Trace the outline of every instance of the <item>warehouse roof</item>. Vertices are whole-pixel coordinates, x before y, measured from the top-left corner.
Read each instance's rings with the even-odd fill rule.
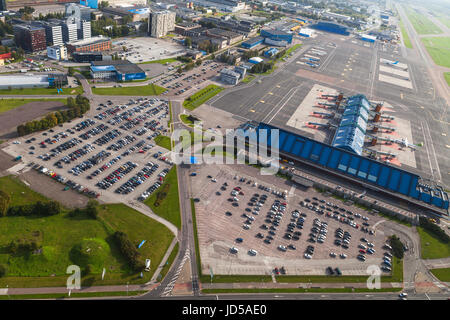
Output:
[[[349,98],[348,99],[346,108],[342,116],[341,121],[334,138],[332,144],[335,147],[341,148],[355,153],[361,155],[362,153],[367,125],[370,104],[364,95],[357,95]]]
[[[113,72],[111,71],[116,71],[116,68],[114,66],[110,65],[107,65],[103,66],[91,66],[90,69],[94,72],[103,72],[108,71]]]
[[[257,42],[261,42],[265,39],[264,38],[259,36],[257,37],[251,38],[242,43],[242,45],[253,45],[259,43]]]
[[[6,76],[0,76],[0,86],[6,86],[10,85],[12,86],[20,84],[21,85],[40,85],[48,83],[48,76],[36,75],[10,75]]]

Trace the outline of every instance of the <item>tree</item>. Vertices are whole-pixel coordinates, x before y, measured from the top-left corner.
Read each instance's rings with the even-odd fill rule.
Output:
[[[90,217],[94,219],[97,219],[99,213],[98,210],[98,203],[96,200],[90,199],[86,207],[86,214]]]
[[[93,270],[93,266],[91,264],[87,264],[84,270],[84,274],[85,276],[91,274]]]
[[[7,273],[7,268],[4,264],[0,264],[0,278],[5,276]]]
[[[73,76],[75,72],[75,69],[73,67],[69,67],[68,70],[68,74],[69,76]]]
[[[201,65],[203,61],[200,59],[199,59],[195,62],[196,66],[200,66]]]
[[[184,44],[188,47],[191,47],[192,45],[192,39],[190,37],[186,37],[185,40]]]
[[[396,235],[392,235],[389,239],[390,244],[392,248],[393,255],[400,259],[402,259],[404,255],[404,245]]]
[[[0,216],[6,216],[9,207],[10,201],[10,195],[7,193],[1,190],[0,191]]]
[[[104,8],[109,7],[109,2],[107,1],[102,1],[98,3],[98,5],[99,9],[103,9]]]

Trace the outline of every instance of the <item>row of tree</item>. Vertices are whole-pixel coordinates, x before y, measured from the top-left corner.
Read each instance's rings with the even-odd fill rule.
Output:
[[[63,110],[54,112],[49,114],[40,120],[36,120],[30,121],[17,127],[17,131],[19,136],[23,136],[37,131],[46,130],[55,126],[63,123],[83,115],[90,109],[90,105],[89,100],[85,97],[78,95],[75,99],[71,97],[67,98],[67,105],[68,109]]]
[[[419,225],[427,231],[438,238],[441,241],[445,243],[449,243],[450,241],[450,237],[446,234],[447,233],[443,230],[437,225],[431,222],[425,217],[420,217],[419,220]]]
[[[119,25],[114,19],[106,17],[101,17],[98,21],[91,20],[91,27],[92,35],[95,36],[101,35],[111,37],[111,38],[127,36],[130,34],[130,28],[125,24],[132,22],[131,16],[124,16],[122,19],[123,24]]]
[[[268,71],[272,69],[274,64],[273,62],[263,62],[256,64],[252,67],[250,71],[253,73],[263,73]]]
[[[392,235],[389,239],[390,246],[392,247],[392,252],[394,256],[400,259],[402,259],[404,255],[404,245],[396,235]]]
[[[118,246],[122,254],[126,257],[130,264],[130,265],[134,271],[138,272],[143,270],[145,266],[141,258],[141,254],[138,251],[135,245],[132,243],[127,234],[117,231],[113,235],[114,240]]]
[[[60,212],[61,208],[59,203],[55,201],[48,201],[44,202],[38,201],[33,204],[29,204],[18,206],[10,206],[7,210],[6,215],[11,216],[50,216],[58,214]]]

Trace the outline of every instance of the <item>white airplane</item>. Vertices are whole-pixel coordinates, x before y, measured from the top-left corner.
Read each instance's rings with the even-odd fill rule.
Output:
[[[417,149],[417,146],[413,144],[411,144],[408,142],[407,138],[400,138],[402,139],[395,140],[393,141],[403,147],[407,147],[412,149],[415,150]]]

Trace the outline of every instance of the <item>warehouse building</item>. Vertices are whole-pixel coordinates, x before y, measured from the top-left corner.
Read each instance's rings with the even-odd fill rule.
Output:
[[[206,30],[206,35],[216,38],[223,38],[227,39],[227,45],[231,45],[235,43],[244,39],[244,36],[240,34],[222,29],[218,28],[214,28]]]
[[[67,84],[67,77],[63,74],[34,75],[16,75],[12,74],[7,76],[0,76],[0,89],[4,90],[5,89],[35,88],[42,88],[53,87],[57,86],[60,87]]]
[[[242,47],[247,49],[251,49],[263,43],[264,42],[264,38],[259,36],[247,40],[241,44]]]
[[[260,143],[260,148],[277,149],[281,157],[289,160],[298,162],[325,173],[329,176],[347,180],[351,182],[392,198],[404,200],[418,207],[428,209],[440,214],[448,214],[449,202],[448,195],[440,186],[432,187],[421,182],[421,177],[416,174],[385,163],[356,154],[312,139],[268,124],[250,122],[241,126],[242,131],[235,132],[237,139],[248,139],[249,143]],[[278,132],[277,146],[271,146],[271,136],[273,132]]]
[[[361,40],[364,41],[374,43],[376,41],[377,37],[375,36],[364,34],[363,33],[360,37]]]
[[[264,52],[264,56],[269,57],[269,58],[274,56],[275,55],[279,52],[277,48],[270,48],[270,49]]]
[[[287,45],[292,43],[293,35],[285,32],[283,31],[272,29],[262,29],[260,33],[261,37],[264,37],[264,41],[266,44],[280,46],[287,46]]]
[[[309,28],[301,28],[299,32],[299,35],[305,37],[312,37],[314,34],[314,30]]]
[[[330,22],[320,21],[316,24],[312,25],[309,26],[314,29],[323,31],[333,33],[344,35],[349,35],[350,33],[347,27],[343,25],[336,23]]]
[[[145,71],[136,65],[127,60],[112,60],[110,61],[95,61],[91,62],[90,72],[93,79],[109,80],[122,81],[126,81],[139,80],[146,79]]]

